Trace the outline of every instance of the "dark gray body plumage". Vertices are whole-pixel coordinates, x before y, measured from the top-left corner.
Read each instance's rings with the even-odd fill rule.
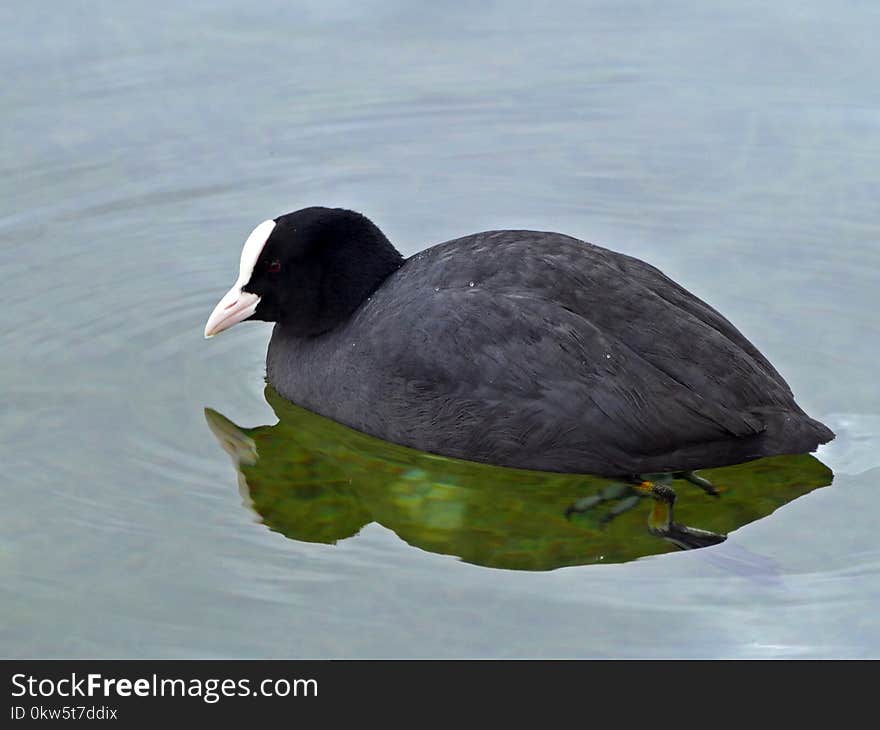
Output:
[[[267,355],[267,379],[284,397],[311,410],[379,438],[434,453],[510,467],[606,475],[627,475],[714,467],[776,454],[809,452],[834,435],[798,407],[787,384],[768,361],[720,314],[645,262],[561,234],[529,231],[490,231],[439,244],[407,259],[347,321],[319,337],[300,338],[276,324]]]

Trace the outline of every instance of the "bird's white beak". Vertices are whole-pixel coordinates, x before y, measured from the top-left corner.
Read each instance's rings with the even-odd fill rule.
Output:
[[[243,292],[239,286],[234,286],[220,301],[213,310],[206,323],[204,334],[206,338],[212,337],[253,315],[260,301],[260,297],[254,293]]]
[[[251,233],[245,243],[241,255],[238,280],[215,307],[206,324],[204,334],[207,339],[223,331],[253,315],[260,301],[260,297],[255,294],[242,291],[252,276],[257,260],[276,224],[274,220],[267,220],[258,225]]]

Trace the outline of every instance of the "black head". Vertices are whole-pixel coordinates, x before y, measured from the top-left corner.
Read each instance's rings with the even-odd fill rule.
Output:
[[[293,212],[260,224],[249,237],[242,253],[239,280],[218,305],[208,322],[205,336],[211,336],[239,321],[250,319],[278,322],[290,333],[300,336],[314,336],[330,330],[349,317],[403,262],[402,257],[378,228],[363,215],[349,210],[312,207]]]

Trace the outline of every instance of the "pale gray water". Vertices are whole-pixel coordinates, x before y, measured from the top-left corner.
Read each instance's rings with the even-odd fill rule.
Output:
[[[880,548],[876,535],[880,470],[879,326],[880,8],[870,2],[667,2],[476,3],[266,2],[3,4],[0,8],[0,273],[3,283],[0,444],[5,507],[0,514],[0,655],[130,657],[780,656],[880,656]],[[257,221],[313,203],[363,210],[408,254],[451,237],[489,228],[533,228],[563,231],[649,260],[725,313],[767,354],[789,381],[804,408],[836,430],[839,438],[818,456],[835,471],[835,482],[736,532],[722,546],[630,562],[532,573],[488,569],[417,549],[375,523],[335,546],[298,542],[267,530],[241,499],[234,470],[204,421],[204,405],[250,426],[274,421],[261,390],[268,326],[248,323],[205,343],[203,321],[234,278],[241,242]]]

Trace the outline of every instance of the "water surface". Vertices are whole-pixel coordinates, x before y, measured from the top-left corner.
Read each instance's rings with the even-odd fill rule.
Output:
[[[0,437],[6,507],[0,514],[0,654],[7,656],[185,657],[570,656],[875,656],[880,654],[880,553],[875,536],[880,468],[879,287],[880,52],[875,41],[880,11],[869,3],[560,3],[548,8],[531,4],[271,2],[117,3],[1,7],[0,273],[3,283]],[[349,206],[368,214],[407,255],[449,238],[491,228],[559,230],[648,260],[725,313],[783,372],[804,408],[839,433],[816,457],[835,473],[832,486],[810,489],[732,530],[723,544],[688,552],[669,550],[628,562],[500,567],[410,535],[374,503],[335,544],[283,534],[240,489],[240,476],[205,419],[206,406],[246,429],[277,422],[262,392],[268,325],[245,324],[208,343],[201,339],[205,318],[234,279],[243,238],[262,219],[312,204]]]

